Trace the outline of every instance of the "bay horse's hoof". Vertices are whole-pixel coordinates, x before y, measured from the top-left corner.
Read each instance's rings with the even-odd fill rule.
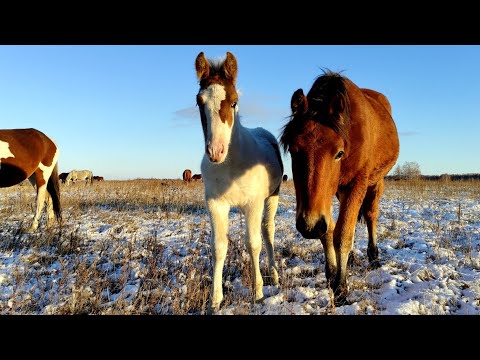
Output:
[[[373,260],[369,262],[368,268],[373,270],[377,269],[381,267],[381,264],[379,260],[377,259],[378,260]]]

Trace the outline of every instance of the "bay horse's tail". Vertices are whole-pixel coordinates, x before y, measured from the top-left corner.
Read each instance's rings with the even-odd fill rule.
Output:
[[[60,195],[59,179],[58,172],[58,162],[54,168],[51,175],[48,180],[47,186],[47,190],[51,197],[54,212],[58,222],[60,222],[62,218],[61,212]]]

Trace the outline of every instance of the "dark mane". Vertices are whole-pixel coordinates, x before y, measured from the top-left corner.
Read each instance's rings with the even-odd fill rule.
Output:
[[[285,152],[287,152],[289,144],[303,124],[303,119],[311,119],[331,128],[346,141],[348,140],[348,131],[350,120],[350,101],[345,82],[346,78],[339,73],[328,70],[323,70],[323,74],[317,77],[307,95],[308,107],[307,111],[304,113],[290,115],[288,123],[284,127],[281,135],[280,142]],[[333,115],[330,113],[332,106],[337,110]]]

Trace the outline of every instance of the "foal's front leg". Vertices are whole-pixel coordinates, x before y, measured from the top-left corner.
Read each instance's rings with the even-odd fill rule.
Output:
[[[247,233],[246,244],[250,256],[252,267],[252,278],[255,293],[254,296],[255,301],[261,301],[263,298],[263,280],[260,272],[259,259],[262,246],[261,225],[264,206],[264,200],[253,202],[246,207],[244,211],[245,212]]]
[[[207,201],[207,206],[209,213],[211,225],[211,238],[210,242],[212,254],[213,272],[212,287],[208,312],[211,313],[217,311],[223,299],[222,281],[223,269],[228,247],[228,218],[230,207],[228,203],[217,201],[211,199]]]

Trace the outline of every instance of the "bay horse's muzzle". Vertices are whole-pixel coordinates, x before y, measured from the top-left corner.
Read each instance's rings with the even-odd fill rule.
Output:
[[[301,233],[304,238],[309,239],[318,239],[327,232],[328,228],[328,224],[325,216],[321,215],[319,219],[313,224],[309,221],[307,222],[304,216],[300,215],[297,219],[296,224],[296,229]]]

